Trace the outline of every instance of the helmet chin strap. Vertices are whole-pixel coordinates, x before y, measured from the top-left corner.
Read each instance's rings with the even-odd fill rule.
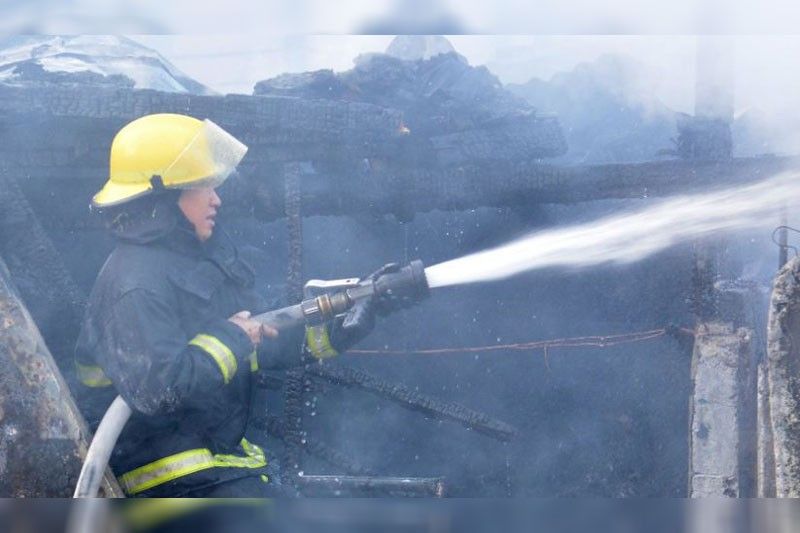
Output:
[[[175,203],[177,203],[177,199],[180,195],[181,189],[169,188],[164,185],[162,177],[159,175],[153,175],[150,180],[151,190],[150,195],[162,197],[169,196],[175,198]]]
[[[163,183],[162,175],[151,175],[150,182],[153,192],[161,192],[167,190]]]

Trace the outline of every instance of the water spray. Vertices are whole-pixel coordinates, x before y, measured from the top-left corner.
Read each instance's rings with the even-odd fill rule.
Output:
[[[607,217],[587,223],[535,233],[496,248],[472,254],[426,268],[425,275],[431,288],[504,279],[528,271],[549,268],[577,269],[606,264],[628,264],[645,258],[676,244],[721,232],[774,227],[782,208],[800,208],[800,175],[794,172],[781,174],[753,184],[699,194],[671,197],[635,211]]]
[[[777,214],[784,207],[800,207],[800,174],[785,173],[757,183],[705,193],[668,198],[636,211],[607,217],[588,223],[535,233],[504,245],[427,267],[418,259],[394,272],[385,274],[374,281],[354,279],[320,282],[319,287],[327,287],[328,291],[295,305],[254,317],[279,329],[300,324],[319,325],[348,310],[359,300],[372,297],[396,299],[401,302],[401,307],[415,303],[427,297],[433,288],[504,279],[523,272],[547,268],[584,268],[604,264],[623,264],[635,262],[678,243],[720,232],[774,226]]]

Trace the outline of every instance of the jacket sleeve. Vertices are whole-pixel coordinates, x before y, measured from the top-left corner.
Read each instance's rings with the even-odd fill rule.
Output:
[[[259,346],[258,353],[258,364],[260,368],[267,369],[286,369],[302,365],[302,355],[305,330],[304,326],[297,327],[281,330],[277,339],[271,339],[265,336]]]
[[[187,337],[180,325],[176,310],[162,297],[147,289],[135,289],[127,293],[114,304],[101,332],[101,364],[118,391],[131,406],[140,412],[151,415],[169,413],[184,408],[201,407],[231,381],[237,372],[247,371],[253,347],[248,337],[238,326],[224,319],[217,320],[207,324],[202,332],[192,338]]]

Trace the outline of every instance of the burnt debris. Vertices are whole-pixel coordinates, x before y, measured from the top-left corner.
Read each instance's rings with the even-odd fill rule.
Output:
[[[346,387],[356,387],[432,417],[455,421],[466,427],[501,441],[508,441],[516,435],[517,431],[513,426],[484,414],[455,403],[443,401],[409,389],[403,385],[383,380],[362,370],[335,364],[312,364],[307,366],[307,373],[331,383]]]

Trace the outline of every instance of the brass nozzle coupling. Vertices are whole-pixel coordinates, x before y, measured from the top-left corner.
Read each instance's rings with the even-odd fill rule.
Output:
[[[423,262],[416,260],[405,266],[394,271],[382,275],[374,281],[370,280],[361,281],[346,289],[330,294],[326,293],[303,301],[300,305],[305,322],[310,325],[319,325],[346,311],[358,301],[375,296],[378,300],[380,308],[387,312],[406,307],[418,302],[429,295],[429,288],[425,274]]]
[[[350,300],[345,290],[334,294],[323,294],[316,297],[305,300],[300,304],[306,321],[309,325],[318,325],[334,318],[336,315],[344,312],[352,306],[354,302]]]

